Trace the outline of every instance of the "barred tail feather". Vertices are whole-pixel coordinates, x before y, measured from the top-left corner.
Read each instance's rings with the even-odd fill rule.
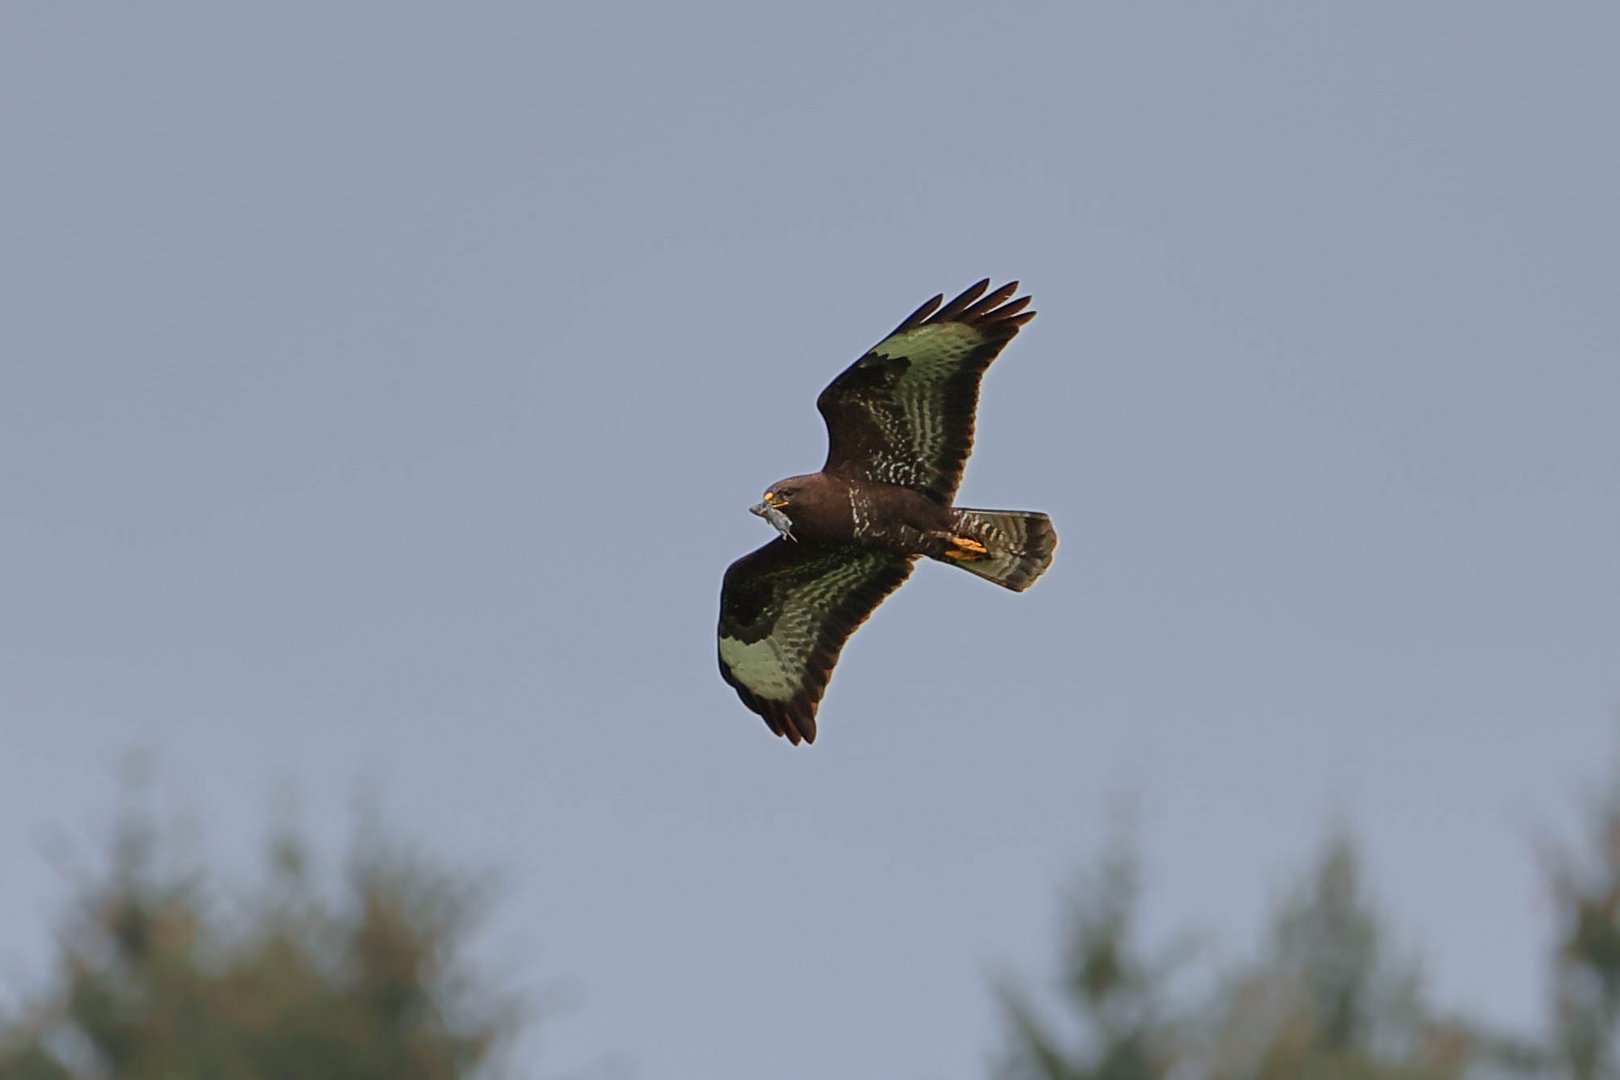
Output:
[[[1038,512],[981,510],[958,508],[952,510],[953,529],[958,535],[984,546],[983,554],[951,553],[946,561],[1013,591],[1023,591],[1032,585],[1050,566],[1058,540],[1055,529],[1047,515]]]

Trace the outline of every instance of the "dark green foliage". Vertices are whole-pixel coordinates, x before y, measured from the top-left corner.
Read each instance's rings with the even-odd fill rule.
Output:
[[[377,837],[361,841],[335,896],[325,897],[308,878],[302,846],[290,836],[277,839],[263,880],[249,897],[224,905],[221,890],[205,876],[166,864],[154,833],[138,817],[122,827],[105,873],[80,888],[61,931],[55,987],[0,1028],[0,1080],[283,1080],[290,1077],[341,1077],[356,1080],[444,1080],[475,1075],[520,1025],[511,1000],[473,986],[458,956],[483,907],[484,889],[433,868]]]
[[[1558,951],[1555,958],[1555,1016],[1560,1046],[1570,1076],[1578,1080],[1620,1077],[1620,1062],[1616,1053],[1616,1036],[1620,1023],[1620,787],[1615,787],[1593,813],[1586,853],[1580,854],[1563,847],[1549,851],[1548,862],[1560,916]]]
[[[1064,942],[1062,978],[1064,997],[1074,1004],[1074,1037],[1066,1039],[1041,1019],[1028,997],[1009,987],[1002,990],[1004,1008],[1013,1030],[1012,1044],[1000,1070],[1006,1080],[1136,1080],[1164,1075],[1181,1054],[1180,1018],[1172,1012],[1167,985],[1178,963],[1174,956],[1150,957],[1141,952],[1135,928],[1139,894],[1139,867],[1133,848],[1117,836],[1096,873],[1082,880],[1069,906],[1070,923]]]
[[[1070,926],[1061,952],[1061,1010],[1074,1037],[1060,1038],[1021,992],[1002,990],[1008,1033],[1000,1074],[1007,1080],[1181,1080],[1505,1080],[1510,1077],[1620,1080],[1620,780],[1618,776],[1606,797],[1591,808],[1585,845],[1546,844],[1546,862],[1555,911],[1551,1024],[1539,1037],[1512,1036],[1440,1014],[1424,993],[1416,961],[1393,945],[1384,920],[1366,895],[1355,845],[1343,834],[1328,838],[1310,873],[1276,910],[1257,958],[1237,968],[1211,971],[1205,994],[1176,994],[1174,984],[1186,985],[1185,966],[1149,962],[1137,937],[1138,867],[1129,846],[1116,841],[1070,904]]]
[[[1207,1077],[1227,1080],[1456,1080],[1491,1055],[1468,1031],[1438,1019],[1421,992],[1414,963],[1395,952],[1362,890],[1354,846],[1341,836],[1327,843],[1310,877],[1275,913],[1265,948],[1256,962],[1236,970],[1207,973],[1205,994],[1179,992],[1178,985],[1194,982],[1191,956],[1149,960],[1137,938],[1138,868],[1129,848],[1116,841],[1096,876],[1086,881],[1073,900],[1063,960],[1063,1000],[1077,1037],[1064,1044],[1020,993],[1003,992],[1010,1039],[1000,1072],[1006,1080],[1152,1080],[1163,1077]]]
[[[1448,1080],[1461,1077],[1476,1053],[1469,1033],[1440,1019],[1422,992],[1416,963],[1395,949],[1363,889],[1358,856],[1348,837],[1334,836],[1324,846],[1310,876],[1275,912],[1266,945],[1256,963],[1226,979],[1211,1007],[1216,1027],[1210,1051],[1210,1076],[1267,1080],[1311,1076],[1331,1080]]]

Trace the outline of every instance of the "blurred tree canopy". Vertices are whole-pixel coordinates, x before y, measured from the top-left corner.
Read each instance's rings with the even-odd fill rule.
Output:
[[[273,832],[262,872],[250,891],[229,890],[210,874],[171,858],[175,847],[139,812],[122,818],[104,864],[77,883],[59,929],[56,962],[47,986],[0,1020],[0,1080],[434,1080],[491,1075],[525,1022],[514,996],[478,977],[465,961],[465,946],[487,911],[488,885],[444,870],[372,830],[360,830],[343,876],[324,885],[310,870],[306,847],[292,832]],[[1367,889],[1356,845],[1345,833],[1332,834],[1272,913],[1256,955],[1238,964],[1218,964],[1190,937],[1155,951],[1143,943],[1141,866],[1135,846],[1122,831],[1070,897],[1058,951],[1056,992],[1036,994],[1008,983],[999,992],[1007,1032],[996,1070],[999,1080],[1477,1080],[1560,1077],[1572,1080],[1620,1080],[1620,782],[1592,808],[1581,844],[1546,844],[1543,851],[1556,920],[1549,959],[1553,988],[1544,1032],[1510,1036],[1439,1009],[1426,993],[1414,953],[1395,937]]]
[[[1545,1031],[1536,1037],[1511,1036],[1438,1010],[1425,992],[1415,956],[1400,947],[1365,889],[1356,845],[1343,833],[1330,836],[1309,871],[1274,912],[1257,958],[1235,967],[1214,967],[1197,950],[1173,949],[1156,956],[1144,949],[1139,928],[1140,868],[1134,846],[1119,836],[1070,899],[1057,960],[1059,978],[1053,1007],[1039,1008],[1029,991],[1006,985],[1000,993],[1007,1035],[995,1073],[1003,1080],[1458,1080],[1466,1078],[1567,1077],[1576,1080],[1620,1080],[1620,788],[1593,809],[1585,846],[1547,845],[1546,861],[1557,923],[1552,954],[1553,998]]]
[[[228,904],[218,883],[202,872],[177,866],[151,823],[134,813],[120,824],[105,866],[79,885],[59,934],[53,985],[0,1024],[0,1080],[275,1080],[336,1076],[358,1080],[435,1080],[480,1074],[523,1025],[514,998],[474,980],[462,960],[463,946],[486,909],[487,887],[435,867],[375,834],[360,833],[339,887],[323,891],[308,870],[305,847],[293,834],[274,835],[261,882]]]
[[[1544,853],[1559,918],[1557,950],[1554,959],[1554,1021],[1560,1055],[1568,1075],[1578,1080],[1620,1077],[1620,1057],[1616,1053],[1616,1036],[1620,1028],[1620,786],[1618,782],[1591,812],[1585,853],[1551,844]]]

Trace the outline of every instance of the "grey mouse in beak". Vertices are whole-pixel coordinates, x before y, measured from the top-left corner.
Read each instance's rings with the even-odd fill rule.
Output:
[[[775,527],[782,537],[796,542],[797,538],[793,536],[791,529],[791,521],[785,513],[766,502],[762,502],[750,507],[750,512],[767,520],[771,525]]]

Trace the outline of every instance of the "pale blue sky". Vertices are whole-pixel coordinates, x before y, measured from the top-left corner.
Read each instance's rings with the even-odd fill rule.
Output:
[[[1539,1015],[1548,923],[1529,836],[1568,821],[1610,757],[1620,685],[1620,139],[1620,10],[1610,5],[801,6],[476,4],[70,5],[12,0],[0,12],[0,883],[0,973],[41,973],[60,878],[37,853],[44,834],[92,834],[113,800],[116,761],[132,745],[155,750],[169,808],[197,811],[222,862],[248,866],[279,785],[291,785],[319,842],[338,844],[358,785],[375,787],[399,830],[454,858],[504,868],[511,887],[485,947],[521,983],[568,982],[581,1006],[540,1032],[546,1076],[610,1058],[645,1077],[976,1077],[998,1037],[989,976],[1046,973],[1059,888],[1099,847],[1119,797],[1140,792],[1153,927],[1192,923],[1242,942],[1334,814],[1360,829],[1376,884],[1449,1005],[1528,1025]],[[1018,596],[942,567],[923,567],[853,640],[823,706],[819,744],[794,751],[743,709],[715,671],[713,625],[722,568],[771,534],[747,509],[768,481],[820,465],[819,388],[924,298],[985,277],[1022,279],[1040,313],[988,376],[963,503],[1049,510],[1064,538],[1053,572]]]

